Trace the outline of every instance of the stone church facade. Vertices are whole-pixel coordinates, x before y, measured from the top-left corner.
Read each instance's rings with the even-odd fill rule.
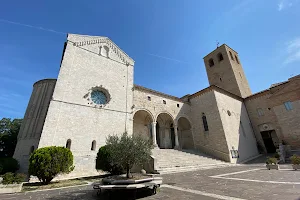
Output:
[[[179,98],[133,84],[134,61],[107,37],[68,34],[65,44],[58,78],[40,80],[33,85],[33,89],[19,134],[14,156],[20,163],[22,172],[27,170],[30,153],[35,149],[47,146],[65,146],[71,149],[74,156],[75,172],[79,175],[88,175],[95,174],[95,160],[98,149],[105,144],[106,137],[111,134],[120,134],[126,131],[130,134],[136,134],[152,140],[154,145],[158,149],[194,149],[231,163],[239,163],[259,155],[257,144],[266,152],[271,152],[283,140],[294,148],[300,148],[300,127],[299,123],[300,95],[300,78],[296,76],[283,83],[274,85],[269,89],[256,94],[252,94],[237,53],[226,45],[222,45],[204,57],[204,61],[210,86],[193,94]]]

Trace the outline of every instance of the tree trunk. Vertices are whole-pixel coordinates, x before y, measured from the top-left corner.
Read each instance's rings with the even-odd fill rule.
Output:
[[[129,180],[130,176],[130,169],[128,165],[126,168],[126,172],[127,172],[126,176]]]

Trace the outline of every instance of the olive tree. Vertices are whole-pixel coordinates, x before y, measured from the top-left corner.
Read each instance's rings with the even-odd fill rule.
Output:
[[[136,164],[137,165],[141,165],[149,159],[151,155],[151,150],[153,147],[152,142],[143,138],[140,136],[136,136],[130,135],[126,132],[120,136],[116,135],[109,135],[106,141],[107,147],[111,157],[111,161],[115,164],[121,167],[125,170],[126,170],[126,174],[127,178],[131,177],[130,173],[130,169]]]

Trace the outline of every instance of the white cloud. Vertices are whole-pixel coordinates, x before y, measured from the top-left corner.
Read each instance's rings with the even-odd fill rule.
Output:
[[[293,62],[300,61],[300,37],[297,38],[286,43],[286,49],[287,57],[284,62],[284,64],[288,64]]]
[[[187,62],[180,60],[175,59],[167,57],[154,54],[148,53],[146,54],[152,56],[159,58],[168,60],[177,62],[186,63],[187,63]]]
[[[278,11],[281,11],[292,6],[297,2],[299,1],[297,0],[279,0],[278,7]]]

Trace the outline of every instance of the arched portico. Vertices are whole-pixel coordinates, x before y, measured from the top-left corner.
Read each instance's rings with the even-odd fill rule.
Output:
[[[178,123],[178,132],[179,144],[180,148],[185,149],[194,149],[194,142],[193,137],[191,124],[189,120],[185,117],[180,117],[178,120],[177,125]]]
[[[178,131],[175,129],[173,117],[170,114],[166,113],[161,113],[157,116],[156,121],[156,141],[159,148],[171,149],[178,145],[176,144],[178,144],[177,134],[175,134],[175,130]]]
[[[141,109],[142,110],[138,110],[134,113],[133,120],[133,135],[138,135],[143,137],[144,138],[149,139],[153,139],[152,134],[152,125],[154,121],[153,115],[148,111],[147,110],[143,110]]]

